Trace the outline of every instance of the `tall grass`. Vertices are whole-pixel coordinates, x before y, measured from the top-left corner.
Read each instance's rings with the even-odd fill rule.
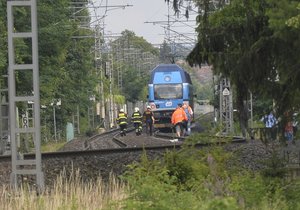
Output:
[[[7,186],[3,186],[0,197],[0,209],[11,210],[82,210],[84,209],[89,210],[112,209],[122,209],[121,202],[118,202],[126,198],[126,193],[127,186],[123,183],[117,180],[115,176],[111,175],[107,184],[100,178],[93,181],[84,182],[81,177],[79,172],[77,172],[68,177],[63,174],[59,175],[54,185],[54,186],[48,188],[41,194],[37,195],[36,191],[30,191],[26,185],[17,190],[13,190]]]

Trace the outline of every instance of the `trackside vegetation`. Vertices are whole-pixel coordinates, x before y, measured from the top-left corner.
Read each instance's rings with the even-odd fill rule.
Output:
[[[179,151],[169,151],[164,157],[163,161],[156,160],[150,161],[144,153],[140,163],[136,163],[129,166],[129,169],[123,178],[127,181],[130,187],[128,197],[124,202],[124,209],[205,209],[209,210],[216,209],[224,210],[243,209],[299,209],[300,203],[297,198],[300,194],[300,182],[296,180],[289,180],[285,178],[285,173],[267,173],[266,170],[259,172],[250,171],[236,166],[228,167],[228,161],[236,159],[233,154],[227,153],[218,146],[200,150],[199,151],[189,146]],[[272,165],[268,165],[269,169],[271,170]]]
[[[92,210],[101,209],[131,209],[180,210],[184,209],[207,210],[252,210],[256,209],[265,210],[300,209],[300,184],[299,180],[289,180],[281,167],[274,166],[274,162],[281,162],[276,156],[271,156],[266,170],[260,171],[250,171],[241,167],[237,164],[233,164],[237,158],[234,154],[226,152],[219,146],[214,146],[196,150],[190,143],[180,150],[171,150],[165,153],[162,159],[150,159],[145,151],[139,162],[132,163],[124,174],[118,178],[112,175],[109,181],[104,182],[100,177],[94,180],[83,181],[79,171],[75,172],[68,177],[62,173],[57,179],[54,185],[49,187],[43,192],[39,194],[31,191],[25,186],[16,192],[4,186],[1,191],[0,204],[0,209],[22,209],[27,210],[46,209],[57,210],[55,209],[74,210],[88,209]]]

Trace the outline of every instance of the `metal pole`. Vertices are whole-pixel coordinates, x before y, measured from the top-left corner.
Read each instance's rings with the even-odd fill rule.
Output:
[[[56,115],[55,106],[53,103],[53,115],[54,129],[54,138],[57,143],[56,127]]]
[[[80,112],[79,114],[79,104],[77,107],[77,126],[78,134],[80,134],[80,125],[79,122],[80,124],[79,116]]]
[[[250,92],[250,109],[251,123],[251,128],[253,128],[253,101],[252,92]]]

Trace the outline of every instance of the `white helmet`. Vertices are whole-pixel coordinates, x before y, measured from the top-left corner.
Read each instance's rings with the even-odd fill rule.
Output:
[[[120,112],[124,112],[124,108],[123,110],[121,107]]]
[[[151,108],[148,104],[147,109],[151,109]]]
[[[134,110],[136,111],[134,112],[136,112],[140,111],[139,110],[138,106],[137,108],[136,106]]]

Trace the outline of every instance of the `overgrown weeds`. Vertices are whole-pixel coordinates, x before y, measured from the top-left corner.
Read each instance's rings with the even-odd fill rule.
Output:
[[[100,178],[93,181],[83,181],[78,171],[69,175],[63,174],[59,176],[54,186],[38,196],[35,192],[28,191],[26,187],[18,191],[14,191],[8,188],[3,188],[0,198],[0,209],[34,209],[54,209],[74,210],[89,209],[138,209],[150,209],[173,210],[192,209],[199,210],[221,210],[260,209],[265,210],[300,209],[300,181],[285,179],[282,173],[261,173],[227,165],[228,161],[235,158],[232,153],[225,152],[220,146],[205,147],[200,150],[190,145],[179,151],[174,149],[167,152],[162,159],[149,159],[147,153],[143,153],[140,161],[129,165],[127,171],[120,180],[111,175],[110,183],[104,183]],[[270,170],[280,168],[273,164],[276,158],[269,164]]]
[[[110,176],[109,183],[105,183],[100,177],[96,181],[84,182],[81,178],[79,171],[73,173],[67,178],[64,173],[60,175],[53,186],[47,189],[41,194],[37,195],[35,191],[29,191],[27,186],[23,186],[17,190],[10,189],[9,187],[3,187],[0,198],[0,209],[11,210],[21,209],[26,210],[56,210],[60,209],[67,210],[78,210],[87,209],[91,210],[106,209],[122,209],[120,200],[126,199],[126,186],[112,175]]]
[[[167,152],[163,160],[148,160],[146,152],[142,157],[141,162],[130,165],[127,172],[123,178],[130,186],[129,196],[124,203],[124,209],[208,209],[261,209],[265,210],[274,209],[299,209],[300,203],[295,196],[300,193],[300,189],[293,186],[299,186],[299,182],[294,180],[292,184],[281,176],[272,176],[268,173],[262,173],[250,171],[239,168],[230,168],[226,163],[233,157],[231,153],[226,153],[222,148],[217,146],[204,148],[199,150],[190,146],[178,151],[177,150]]]

